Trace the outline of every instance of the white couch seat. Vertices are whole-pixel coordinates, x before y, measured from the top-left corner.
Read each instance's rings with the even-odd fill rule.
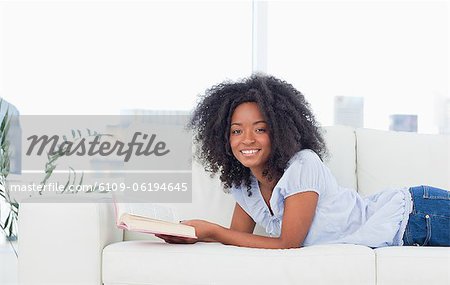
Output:
[[[217,243],[199,243],[192,245],[168,244],[156,241],[126,241],[108,245],[103,252],[103,274],[102,278],[105,285],[122,284],[266,284],[375,284],[375,255],[373,250],[364,246],[337,244],[339,245],[325,245],[286,250],[280,249],[257,249],[228,246]],[[246,276],[246,280],[241,280],[242,276]]]
[[[375,249],[377,268],[377,284],[381,285],[420,284],[450,284],[450,248],[434,247],[419,247],[409,246],[407,247],[388,247]],[[446,271],[447,275],[443,275]]]

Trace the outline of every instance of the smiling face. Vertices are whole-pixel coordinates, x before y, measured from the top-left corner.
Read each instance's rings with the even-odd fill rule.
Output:
[[[235,109],[231,119],[230,132],[230,146],[233,154],[238,161],[244,166],[249,168],[255,174],[261,174],[268,159],[271,151],[271,143],[269,135],[268,125],[259,109],[258,105],[254,102],[247,102],[239,105]]]

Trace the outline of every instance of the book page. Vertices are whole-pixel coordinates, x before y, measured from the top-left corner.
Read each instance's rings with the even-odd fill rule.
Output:
[[[169,222],[161,220],[157,220],[129,214],[125,214],[122,217],[123,224],[118,227],[131,231],[153,234],[162,234],[175,236],[192,238],[196,238],[195,228],[194,227],[182,224]]]
[[[117,215],[118,220],[124,213],[127,213],[138,216],[146,217],[159,220],[178,223],[177,216],[174,210],[166,205],[162,204],[154,203],[116,203]]]

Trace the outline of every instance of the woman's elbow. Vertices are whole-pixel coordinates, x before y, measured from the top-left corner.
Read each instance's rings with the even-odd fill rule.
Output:
[[[298,248],[302,247],[302,242],[294,241],[284,241],[280,239],[280,244],[279,242],[280,248],[281,249],[291,249]]]

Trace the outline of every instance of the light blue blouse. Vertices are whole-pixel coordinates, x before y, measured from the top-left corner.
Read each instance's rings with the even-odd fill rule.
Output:
[[[319,196],[318,203],[313,221],[307,236],[303,242],[303,246],[322,244],[343,243],[365,245],[374,248],[388,246],[403,245],[402,239],[412,208],[412,200],[411,195],[407,188],[385,191],[363,198],[355,191],[351,189],[340,187],[329,169],[325,166],[316,153],[308,149],[300,151],[291,158],[283,175],[275,186],[269,202],[273,212],[272,216],[261,194],[256,178],[252,175],[251,194],[250,198],[247,193],[247,187],[243,185],[232,187],[231,191],[237,203],[252,217],[255,222],[263,227],[270,236],[280,236],[284,209],[284,200],[291,195],[302,192],[309,191],[317,192]]]

